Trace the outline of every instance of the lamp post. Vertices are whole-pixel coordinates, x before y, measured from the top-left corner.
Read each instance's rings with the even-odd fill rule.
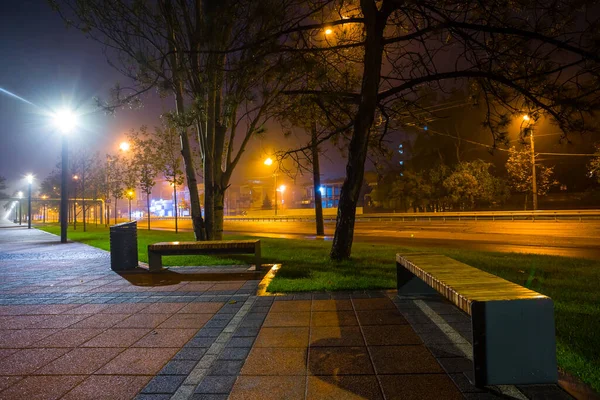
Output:
[[[23,194],[20,190],[17,195],[19,199],[18,203],[19,207],[19,225],[22,225],[22,202],[21,200],[23,196]]]
[[[74,114],[68,110],[61,110],[54,115],[54,124],[58,127],[62,134],[61,175],[61,190],[60,213],[61,239],[61,243],[67,243],[68,213],[68,144],[67,135],[76,127],[76,119]]]
[[[47,203],[45,201],[47,198],[47,196],[46,195],[42,195],[41,197],[44,201],[43,204],[43,216],[42,214],[43,220],[44,225],[46,222],[46,209]]]
[[[173,188],[173,198],[174,198],[173,203],[175,222],[175,233],[178,233],[178,221],[177,202],[177,191],[176,189],[177,187],[174,181],[170,184]]]
[[[30,174],[26,177],[28,184],[28,229],[31,229],[31,223],[32,215],[31,210],[32,190],[33,176],[34,175]]]
[[[277,202],[277,190],[278,192],[277,185],[277,174],[278,173],[274,172],[274,189],[275,187],[274,196],[274,201],[275,205],[274,210],[275,216],[277,216],[277,211],[278,207]],[[273,164],[273,160],[271,158],[267,158],[264,162],[265,165],[270,166]]]
[[[528,123],[528,128],[530,139],[531,154],[532,172],[532,191],[533,209],[535,212],[538,208],[537,189],[536,171],[535,162],[534,137],[533,132],[533,128],[530,127],[530,118],[526,113],[522,119]]]
[[[131,190],[130,189],[127,193],[127,197],[129,202],[129,221],[131,221],[132,220],[131,201],[134,194],[135,193]]]
[[[74,182],[75,180],[74,191],[73,211],[73,214],[74,230],[76,230],[77,222],[77,181],[79,180],[79,176],[74,174],[72,178]]]

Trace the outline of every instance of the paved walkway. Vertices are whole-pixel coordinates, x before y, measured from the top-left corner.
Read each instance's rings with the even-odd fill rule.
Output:
[[[151,276],[144,274],[121,276],[111,271],[108,253],[79,243],[59,244],[57,236],[0,223],[0,399],[219,399],[444,399],[533,398],[566,399],[571,397],[554,385],[478,389],[469,384],[467,377],[471,371],[469,318],[453,306],[438,298],[399,298],[392,292],[314,293],[272,297],[256,297],[259,280],[248,276],[227,277],[211,274],[208,279],[200,270],[189,269]]]

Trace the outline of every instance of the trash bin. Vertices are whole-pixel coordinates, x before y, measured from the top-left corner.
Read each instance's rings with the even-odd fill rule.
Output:
[[[137,222],[132,222],[122,223],[110,227],[110,243],[111,265],[111,270],[118,272],[133,270],[138,266],[137,233]]]

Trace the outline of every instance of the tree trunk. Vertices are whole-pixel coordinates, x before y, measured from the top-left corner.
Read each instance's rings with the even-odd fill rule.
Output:
[[[180,127],[179,131],[181,142],[181,152],[184,162],[187,184],[190,195],[190,203],[194,235],[196,240],[206,240],[206,236],[204,220],[201,213],[201,206],[198,192],[197,181],[192,156],[187,129]],[[163,9],[166,21],[169,27],[169,33],[172,37],[172,41],[169,44],[171,63],[173,70],[172,76],[176,105],[176,111],[178,115],[183,115],[185,110],[183,97],[183,85],[179,76],[179,68],[184,69],[180,58],[181,56],[177,51],[173,18],[172,9],[169,2],[163,2]]]
[[[314,189],[315,209],[316,235],[319,236],[324,236],[324,227],[322,203],[322,195],[320,189],[321,184],[320,177],[320,168],[317,141],[316,123],[314,121],[311,128],[312,140],[311,146],[312,154],[313,182]]]
[[[152,229],[151,228],[150,215],[150,198],[151,192],[148,192],[146,193],[147,197],[147,216],[148,230]]]
[[[223,238],[224,209],[224,204],[225,190],[223,190],[223,186],[216,185],[214,189],[214,215],[213,236],[213,240],[222,240]]]
[[[330,258],[334,260],[344,260],[350,257],[353,239],[356,209],[364,174],[364,166],[367,154],[369,134],[374,118],[377,102],[383,49],[382,38],[387,16],[378,11],[374,2],[366,0],[361,0],[361,6],[365,20],[366,33],[364,64],[360,103],[354,123],[353,131],[349,147],[346,177],[342,187],[338,209],[336,228]]]
[[[192,156],[187,129],[180,128],[181,152],[184,162],[187,184],[190,196],[190,203],[194,236],[197,241],[206,240],[205,224],[202,216],[195,169],[193,163]],[[182,88],[179,87],[176,94],[177,111],[178,113],[183,113],[183,101]]]

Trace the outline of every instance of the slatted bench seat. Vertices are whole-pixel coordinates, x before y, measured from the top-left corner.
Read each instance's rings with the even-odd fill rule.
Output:
[[[162,256],[181,255],[196,255],[219,254],[255,254],[256,269],[260,271],[261,259],[261,253],[260,240],[225,240],[223,241],[178,242],[162,242],[148,245],[148,252],[149,270],[153,272],[162,270]]]
[[[396,254],[398,286],[398,294],[416,294],[439,293],[471,316],[473,339],[473,359],[475,384],[479,386],[502,384],[530,384],[557,383],[556,347],[553,302],[549,297],[445,256],[428,253]]]

